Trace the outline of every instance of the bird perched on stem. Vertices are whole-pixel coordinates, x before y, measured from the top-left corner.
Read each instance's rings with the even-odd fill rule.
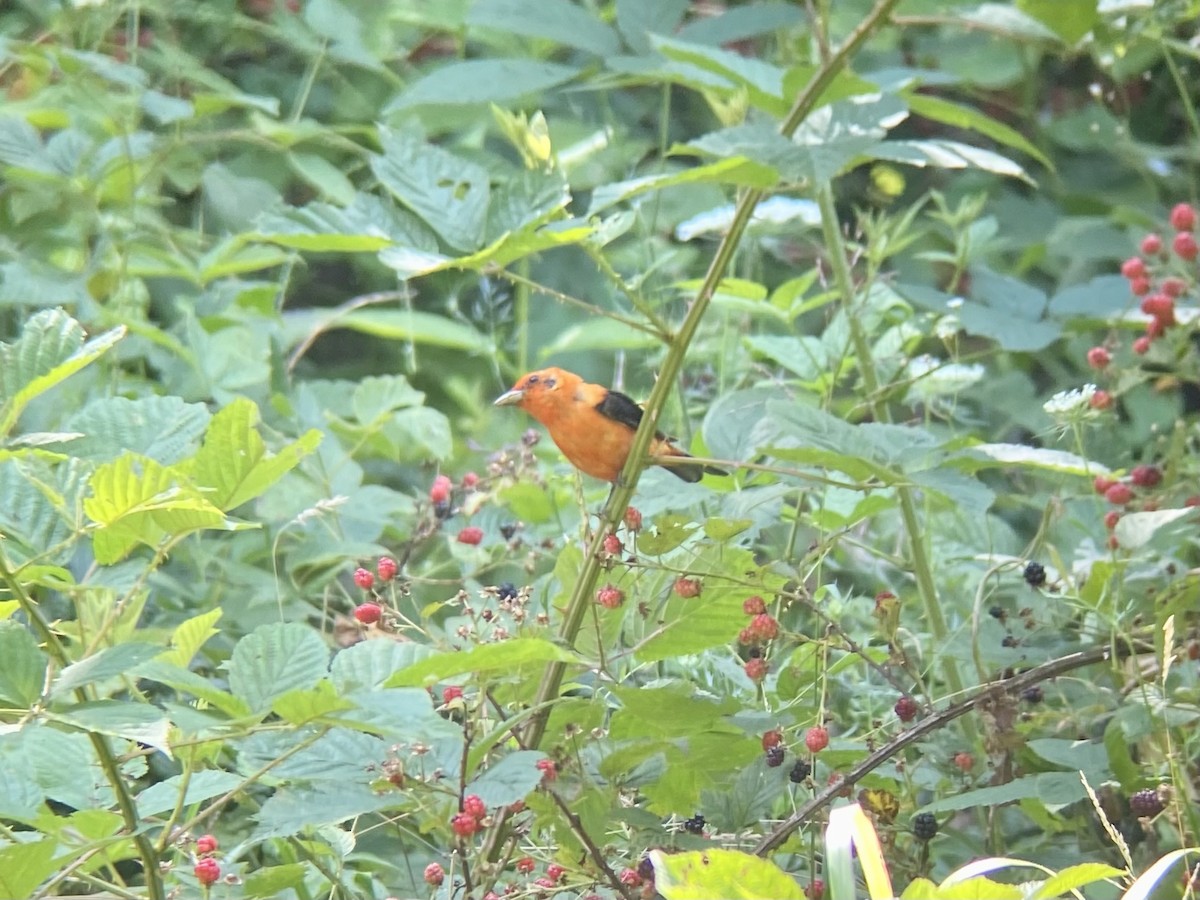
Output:
[[[584,382],[579,375],[557,368],[547,368],[523,375],[511,389],[495,400],[495,406],[519,406],[546,427],[554,442],[572,465],[586,474],[612,483],[616,482],[625,464],[643,415],[641,407],[628,396],[600,385]],[[723,475],[728,473],[715,467],[699,464],[671,464],[661,459],[669,457],[690,459],[692,457],[659,431],[649,447],[650,457],[686,482],[699,482],[705,473]]]

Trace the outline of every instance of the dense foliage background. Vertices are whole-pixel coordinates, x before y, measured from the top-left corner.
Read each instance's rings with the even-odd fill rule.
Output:
[[[1177,851],[1200,844],[1197,630],[1197,196],[1200,183],[1200,4],[1193,0],[808,0],[578,0],[18,0],[0,7],[0,764],[0,896],[219,897],[777,897],[853,896],[849,853],[826,818],[855,798],[874,824],[895,890],[911,897],[1113,897],[1150,888],[1169,898],[1191,892]],[[490,404],[522,372],[554,363],[645,400],[651,419],[733,473],[690,486],[634,457],[617,490],[577,475],[525,415]]]

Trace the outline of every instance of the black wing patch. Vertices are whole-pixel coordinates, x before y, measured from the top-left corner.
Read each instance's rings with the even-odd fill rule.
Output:
[[[625,425],[634,431],[638,428],[643,416],[643,410],[635,401],[626,395],[616,391],[609,390],[602,401],[594,407],[603,415],[610,419]],[[660,433],[656,433],[660,439],[664,436]]]

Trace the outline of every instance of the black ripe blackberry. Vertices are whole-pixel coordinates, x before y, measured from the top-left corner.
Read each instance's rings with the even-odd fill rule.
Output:
[[[513,522],[501,524],[499,531],[505,540],[511,540],[517,531],[517,523]]]
[[[1038,685],[1033,685],[1024,689],[1021,694],[1021,699],[1031,704],[1036,704],[1041,703],[1044,698],[1044,693],[1042,687]]]
[[[999,605],[994,605],[989,608],[989,615],[995,619],[1003,621],[1006,617],[1006,612],[1003,606]]]
[[[514,584],[510,582],[506,582],[497,586],[498,596],[499,600],[503,601],[512,599],[516,597],[518,592]]]
[[[1152,788],[1147,788],[1136,792],[1131,795],[1129,802],[1130,809],[1133,814],[1139,817],[1154,816],[1163,810],[1163,804],[1156,790]]]
[[[698,835],[703,834],[704,829],[706,822],[705,817],[698,813],[683,822],[683,827],[686,832]]]
[[[766,763],[767,767],[778,767],[785,761],[786,753],[785,747],[781,744],[770,747],[765,751]]]
[[[1043,565],[1037,562],[1029,562],[1025,568],[1023,574],[1025,580],[1031,587],[1040,587],[1046,583],[1046,573]]]
[[[919,813],[912,819],[912,830],[915,837],[919,840],[924,841],[928,841],[935,837],[938,832],[938,822],[934,814],[930,813]]]
[[[802,759],[798,759],[788,774],[791,782],[799,784],[803,782],[808,778],[811,773],[811,764],[806,760]]]

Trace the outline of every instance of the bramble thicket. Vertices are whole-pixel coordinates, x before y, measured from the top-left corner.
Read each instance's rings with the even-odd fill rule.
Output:
[[[18,0],[0,7],[0,897],[228,900],[586,898],[1168,898],[1200,895],[1200,619],[1196,573],[1200,493],[1200,225],[1200,4],[1195,0],[387,0]],[[579,475],[522,408],[492,406],[525,373],[554,366],[638,400],[643,422],[614,485]],[[709,468],[695,484],[650,463],[655,428]]]

